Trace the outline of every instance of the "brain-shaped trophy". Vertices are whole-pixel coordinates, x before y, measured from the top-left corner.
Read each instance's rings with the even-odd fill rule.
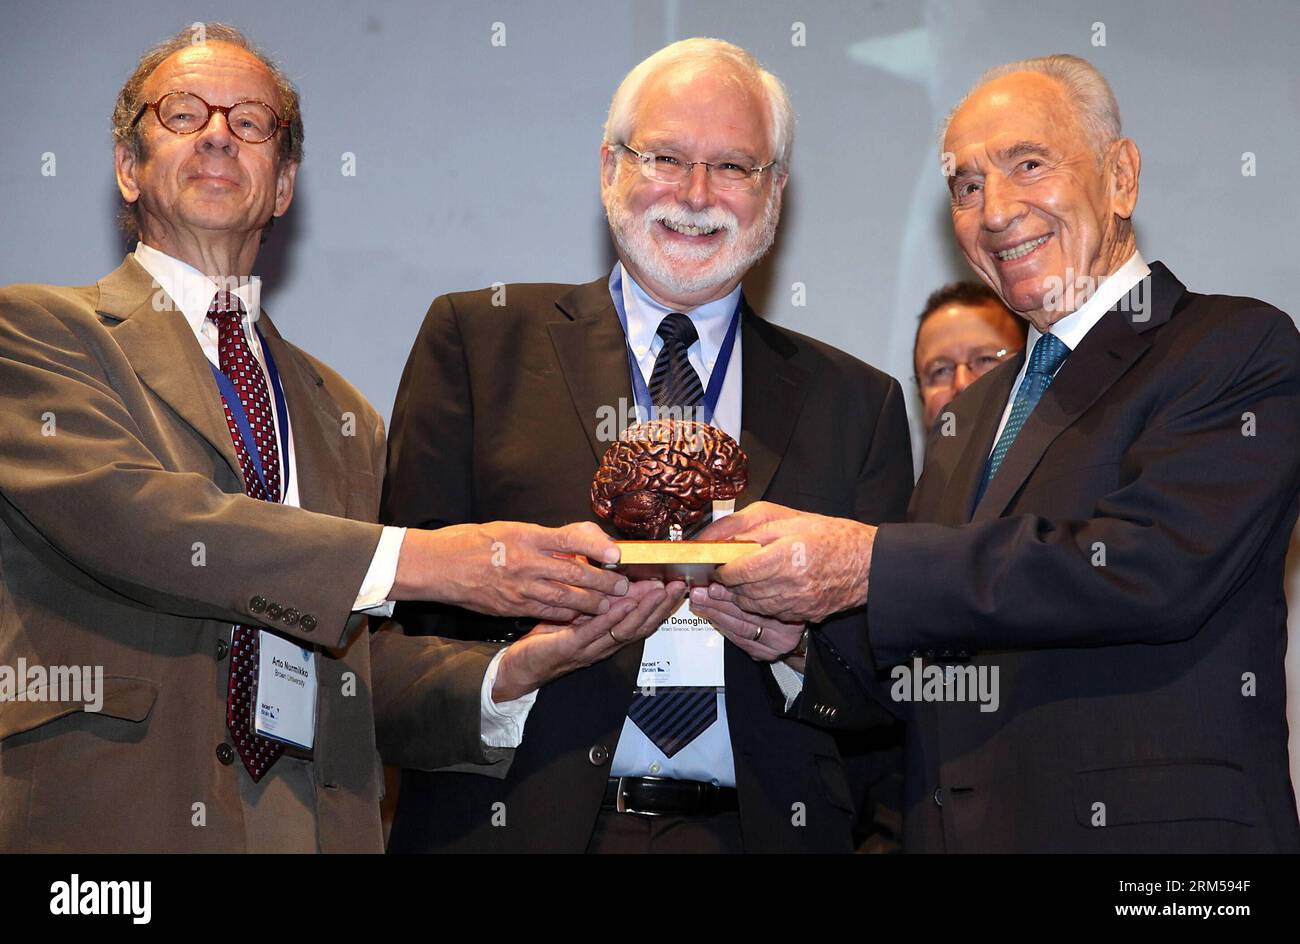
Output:
[[[748,483],[747,457],[737,442],[722,430],[704,423],[669,420],[655,420],[630,426],[606,452],[593,481],[591,495],[593,509],[600,517],[610,519],[619,532],[630,539],[653,540],[679,538],[686,528],[703,518],[714,500],[734,500]]]

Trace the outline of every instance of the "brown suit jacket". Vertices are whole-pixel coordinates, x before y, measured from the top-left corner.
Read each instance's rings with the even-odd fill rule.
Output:
[[[187,323],[130,255],[118,269],[92,287],[21,285],[0,289],[0,638],[0,666],[102,666],[102,711],[83,711],[85,700],[54,701],[47,690],[0,702],[0,850],[243,851],[248,845],[238,778],[248,777],[237,757],[229,764],[225,710],[230,625],[235,622],[269,628],[317,649],[319,680],[314,760],[316,839],[322,851],[380,851],[382,775],[374,724],[376,701],[389,721],[378,740],[391,763],[436,767],[501,759],[484,755],[479,742],[479,686],[494,648],[367,632],[365,617],[350,611],[381,534],[376,518],[385,452],[383,422],[361,395],[339,375],[284,340],[264,312],[260,324],[280,371],[293,432],[302,509],[247,499],[212,372]]]

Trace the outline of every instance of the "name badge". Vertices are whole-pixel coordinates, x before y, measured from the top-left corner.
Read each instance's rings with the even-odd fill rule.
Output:
[[[667,686],[724,687],[724,637],[705,619],[691,612],[688,598],[645,642],[637,685],[641,688]],[[718,520],[734,511],[735,500],[713,502],[713,519]]]
[[[254,707],[254,726],[256,734],[307,749],[313,748],[317,691],[317,676],[313,651],[265,630],[259,630],[259,669],[257,695]]]
[[[724,687],[724,666],[723,657],[725,638],[705,619],[692,612],[687,599],[645,642],[637,685],[641,688],[669,686]]]

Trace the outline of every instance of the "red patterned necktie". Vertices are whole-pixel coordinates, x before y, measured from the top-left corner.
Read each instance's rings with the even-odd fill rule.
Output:
[[[242,472],[246,495],[265,501],[280,501],[280,460],[271,400],[261,365],[252,352],[243,328],[244,306],[235,295],[219,291],[209,308],[208,317],[217,325],[219,367],[235,387],[257,447],[266,485],[259,478],[224,393],[222,399],[226,419]],[[227,725],[239,755],[254,782],[258,781],[284,752],[283,743],[256,734],[252,722],[252,707],[256,701],[259,652],[258,629],[236,624],[233,631],[227,705]]]

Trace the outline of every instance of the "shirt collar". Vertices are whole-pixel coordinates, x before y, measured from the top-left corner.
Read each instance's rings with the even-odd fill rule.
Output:
[[[1150,274],[1150,268],[1136,249],[1123,265],[1099,284],[1095,291],[1077,310],[1062,318],[1051,326],[1050,331],[1072,351],[1076,349],[1086,335],[1114,305],[1145,277]],[[1042,333],[1031,324],[1028,329],[1025,349],[1030,352]]]
[[[651,298],[636,282],[620,263],[616,263],[621,281],[624,306],[627,318],[628,343],[637,359],[642,360],[650,350],[658,328],[664,317],[675,310],[663,306]],[[712,371],[741,295],[741,285],[737,286],[725,296],[685,312],[689,316],[699,335],[701,360],[708,370]]]
[[[213,298],[220,287],[204,274],[188,264],[142,242],[137,242],[134,252],[135,259],[144,268],[180,311],[195,332],[201,331]],[[260,277],[253,276],[235,281],[231,292],[242,301],[251,321],[255,322],[260,314]]]

